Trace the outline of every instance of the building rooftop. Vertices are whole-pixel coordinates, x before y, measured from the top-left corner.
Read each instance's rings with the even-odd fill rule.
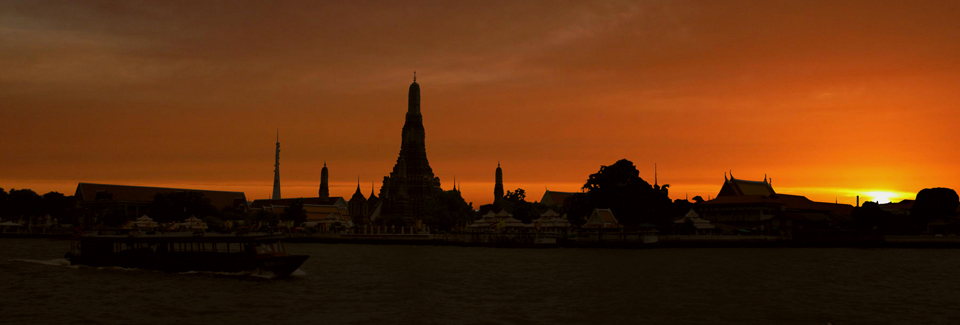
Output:
[[[126,201],[130,202],[149,203],[153,201],[156,194],[162,194],[178,192],[198,192],[204,194],[204,197],[210,199],[212,205],[219,209],[228,206],[232,208],[237,208],[241,206],[246,206],[247,202],[244,192],[219,191],[175,188],[153,187],[142,186],[107,184],[87,183],[79,183],[75,195],[81,202],[92,202],[98,200]]]
[[[250,207],[256,209],[262,208],[264,206],[268,205],[289,206],[292,202],[299,198],[282,198],[280,199],[260,199],[254,200]],[[338,201],[345,200],[341,197],[330,197],[325,201],[321,201],[319,197],[307,197],[302,199],[305,205],[336,205]]]

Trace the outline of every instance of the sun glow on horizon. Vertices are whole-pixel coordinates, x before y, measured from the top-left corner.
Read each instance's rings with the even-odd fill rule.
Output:
[[[865,192],[866,196],[870,197],[870,201],[876,202],[881,204],[893,202],[893,200],[898,198],[902,199],[898,193],[891,192],[887,191],[868,191],[870,192]]]
[[[905,199],[913,199],[917,193],[907,191],[888,189],[890,188],[842,188],[820,187],[785,187],[776,189],[778,193],[801,195],[805,196],[814,201],[827,202],[835,202],[854,205],[859,197],[859,203],[861,204],[868,201],[882,203],[894,203],[899,202]]]

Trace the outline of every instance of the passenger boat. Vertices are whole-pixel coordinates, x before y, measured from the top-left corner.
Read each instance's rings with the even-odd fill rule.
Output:
[[[252,272],[269,275],[275,277],[286,276],[297,270],[309,256],[305,255],[288,255],[281,240],[282,236],[231,235],[219,234],[198,235],[186,234],[133,235],[85,235],[75,238],[66,257],[72,265],[82,265],[98,267],[110,266],[176,272],[198,271],[235,273],[240,272]]]

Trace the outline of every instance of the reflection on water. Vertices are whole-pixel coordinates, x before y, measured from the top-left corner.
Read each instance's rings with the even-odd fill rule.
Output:
[[[921,324],[956,323],[960,318],[960,281],[955,275],[960,263],[960,250],[855,249],[659,249],[645,250],[545,249],[536,250],[452,247],[305,244],[287,244],[289,253],[312,255],[294,277],[270,280],[252,277],[201,273],[174,274],[137,270],[108,268],[64,267],[62,256],[69,248],[67,242],[3,239],[0,253],[1,295],[5,321],[12,323],[42,322],[57,323],[96,321],[106,323],[265,323],[514,323],[537,324],[570,323],[719,324]]]

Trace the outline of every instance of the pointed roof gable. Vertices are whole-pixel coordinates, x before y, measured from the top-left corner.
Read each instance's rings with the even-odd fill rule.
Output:
[[[546,190],[543,196],[539,202],[548,206],[558,206],[563,205],[564,200],[569,197],[578,193],[574,192],[561,192]]]
[[[581,227],[586,228],[618,228],[618,222],[610,209],[594,209],[594,210],[587,222]]]
[[[731,178],[725,181],[717,197],[726,196],[760,195],[767,196],[776,194],[776,193],[770,184],[765,181],[751,181]]]
[[[559,217],[560,215],[552,209],[547,209],[549,210],[542,214],[541,213],[540,217]]]

